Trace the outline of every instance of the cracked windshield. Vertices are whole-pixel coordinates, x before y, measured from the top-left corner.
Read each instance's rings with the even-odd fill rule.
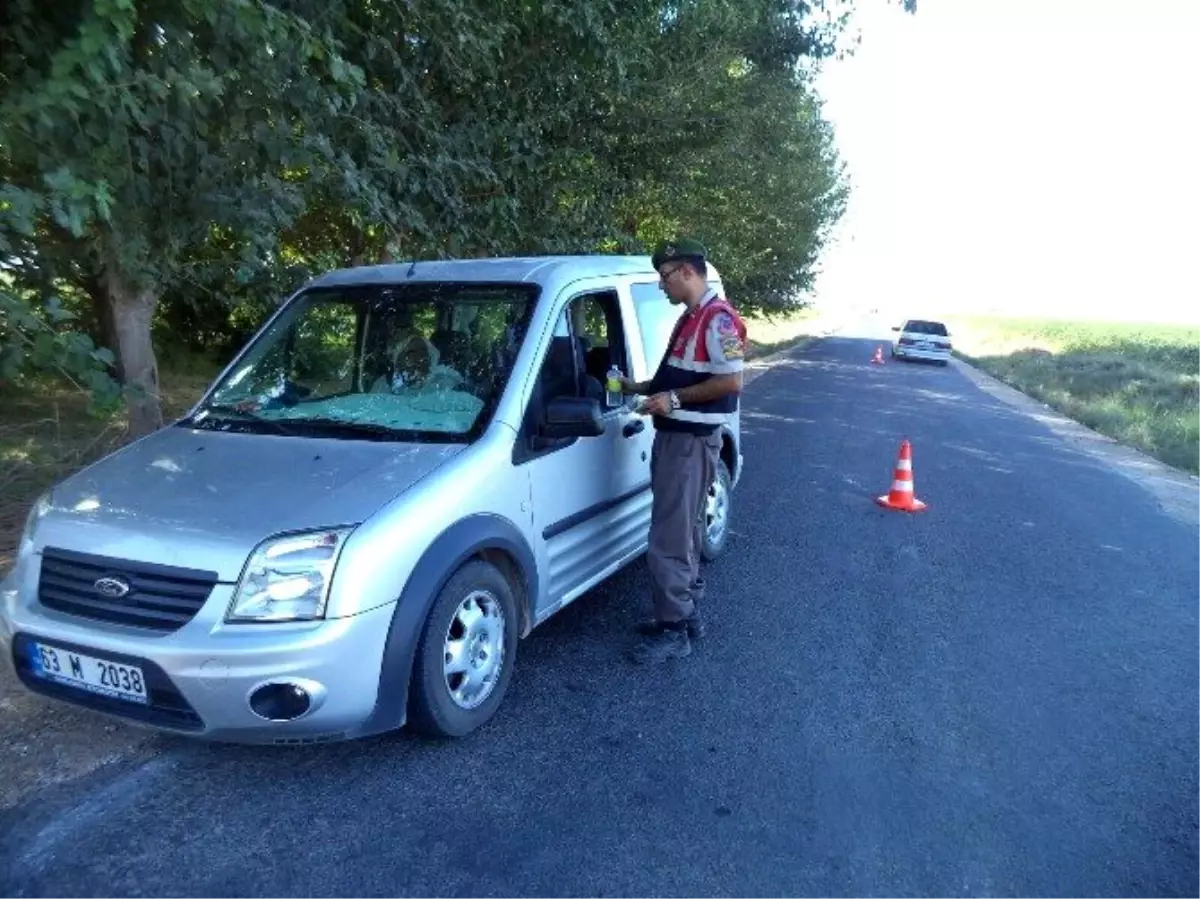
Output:
[[[534,294],[527,286],[448,287],[427,285],[381,286],[311,290],[290,306],[255,343],[221,383],[191,423],[199,427],[309,434],[315,429],[336,436],[360,437],[366,434],[403,439],[466,440],[478,435],[502,392],[526,326]]]

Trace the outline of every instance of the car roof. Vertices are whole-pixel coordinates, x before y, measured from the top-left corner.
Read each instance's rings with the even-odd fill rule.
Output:
[[[362,266],[333,270],[314,279],[309,286],[316,287],[423,281],[498,282],[542,282],[568,268],[573,279],[608,275],[645,274],[658,277],[649,256],[596,254],[592,255],[559,255],[423,261]]]

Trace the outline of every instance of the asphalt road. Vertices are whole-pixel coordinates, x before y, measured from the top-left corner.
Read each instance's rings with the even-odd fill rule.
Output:
[[[104,768],[79,781],[43,790],[0,816],[0,890],[5,895],[858,895],[1198,895],[1198,549],[1195,528],[1164,515],[1147,492],[976,387],[956,370],[903,364],[869,365],[870,344],[831,338],[759,378],[743,401],[748,470],[738,495],[731,553],[710,568],[709,635],[690,659],[662,672],[633,669],[623,659],[628,627],[639,616],[646,574],[639,564],[553,619],[522,645],[512,692],[494,723],[467,741],[442,745],[402,735],[315,749],[250,749],[159,739],[154,757]],[[899,440],[913,443],[916,491],[930,508],[918,517],[880,510],[872,501],[889,486]]]

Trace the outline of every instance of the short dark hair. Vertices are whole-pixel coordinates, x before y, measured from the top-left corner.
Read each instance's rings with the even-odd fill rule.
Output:
[[[702,277],[707,277],[707,266],[705,258],[701,256],[688,256],[681,259],[682,262],[690,266]]]

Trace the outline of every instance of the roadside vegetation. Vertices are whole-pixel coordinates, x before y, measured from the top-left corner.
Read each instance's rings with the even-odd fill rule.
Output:
[[[759,314],[748,316],[746,320],[748,339],[747,360],[752,360],[801,345],[813,336],[813,325],[819,313],[810,306],[795,311],[772,315]]]
[[[952,316],[947,318],[957,354],[1011,386],[1100,433],[1141,450],[1167,464],[1196,475],[1200,469],[1200,329],[1190,326],[1019,318]]]

